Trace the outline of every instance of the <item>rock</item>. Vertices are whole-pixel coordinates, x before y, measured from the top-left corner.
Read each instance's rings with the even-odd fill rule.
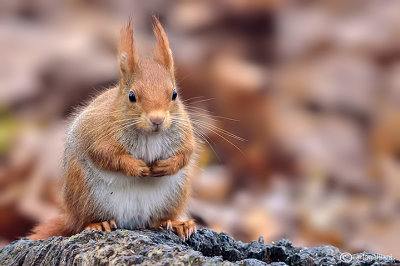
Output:
[[[294,247],[290,241],[284,239],[272,244],[263,244],[262,241],[247,243],[236,241],[225,233],[217,233],[209,229],[203,228],[197,231],[186,243],[171,232],[152,229],[141,229],[132,231],[126,230],[118,230],[111,233],[94,231],[94,232],[85,231],[71,237],[54,237],[43,240],[33,241],[26,239],[22,239],[11,243],[0,250],[0,265],[129,265],[138,264],[151,265],[155,264],[162,265],[178,264],[191,265],[216,264],[221,265],[273,265],[277,266],[290,265],[400,265],[400,261],[393,258],[380,255],[367,253],[352,255],[340,252],[337,248],[330,246],[323,246],[312,248],[306,248]]]

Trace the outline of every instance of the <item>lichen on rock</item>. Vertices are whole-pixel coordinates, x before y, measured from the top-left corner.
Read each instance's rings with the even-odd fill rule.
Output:
[[[264,244],[262,239],[248,243],[236,241],[225,233],[217,233],[209,229],[203,228],[192,235],[186,243],[171,232],[162,230],[141,229],[137,230],[119,230],[112,232],[85,231],[71,237],[53,237],[45,240],[33,241],[26,239],[16,240],[0,250],[0,265],[132,265],[136,264],[149,265],[177,265],[201,265],[205,264],[232,265],[361,265],[400,265],[400,261],[393,258],[372,254],[347,257],[350,254],[342,253],[337,248],[330,246],[323,246],[312,248],[306,248],[294,247],[290,241],[284,239],[272,244]]]

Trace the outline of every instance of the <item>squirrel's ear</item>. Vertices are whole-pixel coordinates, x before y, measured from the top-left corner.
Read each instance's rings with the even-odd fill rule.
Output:
[[[157,40],[157,44],[155,50],[157,58],[170,72],[173,76],[174,70],[174,63],[172,55],[172,52],[169,46],[169,42],[166,34],[161,24],[157,18],[153,16],[154,23],[153,24],[153,31],[155,36]]]
[[[135,45],[133,37],[133,31],[131,18],[126,25],[121,29],[120,35],[119,54],[118,53],[119,61],[119,68],[121,81],[125,81],[132,75],[133,75],[137,67],[137,62],[138,60],[135,48]]]

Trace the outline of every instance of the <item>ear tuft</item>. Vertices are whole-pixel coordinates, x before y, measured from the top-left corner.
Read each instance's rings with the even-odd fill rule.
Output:
[[[157,40],[156,50],[156,54],[157,58],[170,72],[172,75],[174,72],[174,63],[171,50],[169,46],[169,43],[168,38],[162,26],[157,17],[153,16],[153,31],[155,36]]]
[[[133,35],[132,21],[129,19],[128,23],[121,29],[120,34],[119,57],[119,63],[121,79],[125,79],[127,75],[133,74],[137,66],[137,61],[138,61],[136,53]]]

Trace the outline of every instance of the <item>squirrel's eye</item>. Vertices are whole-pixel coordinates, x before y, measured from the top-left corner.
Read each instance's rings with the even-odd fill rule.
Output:
[[[172,100],[175,100],[177,98],[177,94],[176,90],[174,90],[172,96]]]
[[[130,90],[129,97],[130,102],[136,102],[136,98],[134,93],[135,92],[131,91]]]

